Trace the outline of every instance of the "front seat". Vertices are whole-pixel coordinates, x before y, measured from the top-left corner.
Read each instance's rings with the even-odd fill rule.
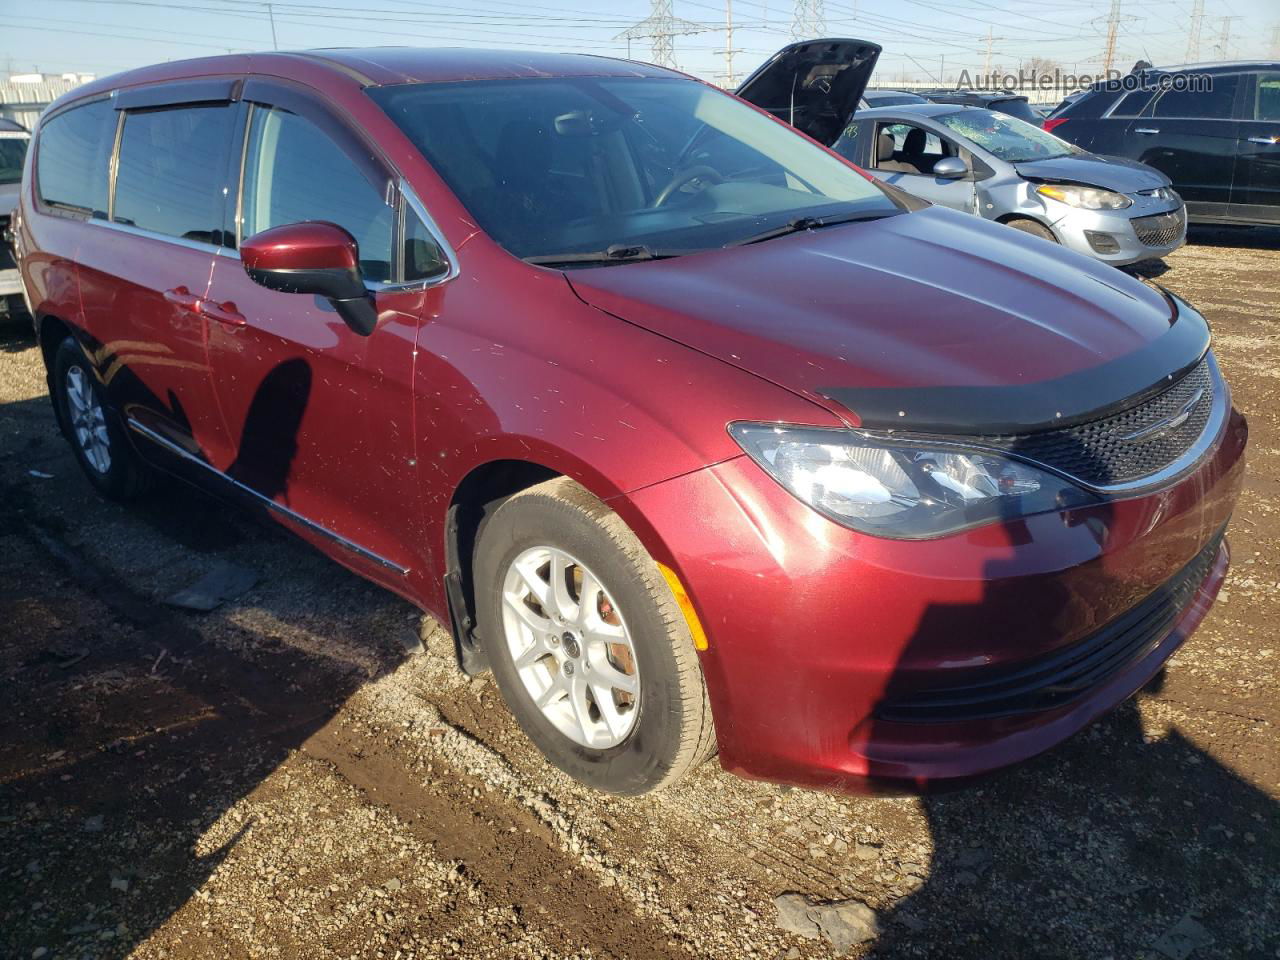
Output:
[[[895,137],[886,130],[881,130],[877,137],[876,144],[876,158],[875,169],[892,172],[916,172],[913,168],[897,160]]]
[[[917,127],[912,127],[906,135],[902,149],[897,158],[903,169],[909,172],[926,175],[932,171],[933,165],[937,158],[926,156],[927,142],[927,134],[924,129]]]

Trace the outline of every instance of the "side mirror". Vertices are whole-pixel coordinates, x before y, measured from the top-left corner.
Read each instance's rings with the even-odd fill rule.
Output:
[[[957,157],[945,157],[935,162],[932,171],[932,175],[937,178],[954,180],[964,178],[969,172],[965,161]]]
[[[248,275],[255,283],[277,292],[316,295],[328,299],[349,328],[359,335],[369,336],[376,326],[377,310],[372,297],[366,288],[359,265],[357,241],[346,231],[330,222],[309,221],[270,228],[243,240],[240,249],[241,260]]]

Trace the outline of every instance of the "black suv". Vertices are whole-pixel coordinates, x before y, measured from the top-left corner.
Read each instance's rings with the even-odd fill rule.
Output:
[[[921,91],[921,96],[932,102],[939,103],[981,107],[1017,118],[1039,126],[1043,118],[1032,109],[1026,96],[1010,91],[992,91],[950,90],[939,90]]]
[[[1043,124],[1046,130],[1089,151],[1139,160],[1164,172],[1185,201],[1192,221],[1264,225],[1280,224],[1280,60],[1190,65],[1174,68],[1142,70],[1118,81],[1099,84],[1056,112]]]

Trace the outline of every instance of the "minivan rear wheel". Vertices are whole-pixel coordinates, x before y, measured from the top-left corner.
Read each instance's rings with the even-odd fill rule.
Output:
[[[614,793],[632,795],[653,791],[675,782],[713,753],[714,737],[707,693],[689,627],[656,563],[617,515],[572,480],[558,477],[490,505],[477,535],[474,566],[478,631],[504,700],[527,736],[553,764],[588,786]]]
[[[55,402],[63,430],[84,473],[95,488],[106,497],[119,500],[131,499],[150,489],[154,482],[154,474],[139,458],[125,437],[118,417],[112,409],[92,367],[74,338],[68,336],[59,344],[54,357],[52,382]]]

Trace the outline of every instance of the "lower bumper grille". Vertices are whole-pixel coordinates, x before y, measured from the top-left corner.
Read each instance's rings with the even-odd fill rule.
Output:
[[[1185,207],[1175,211],[1134,219],[1132,223],[1136,236],[1144,245],[1156,247],[1173,245],[1182,235],[1185,228]]]
[[[950,723],[1040,712],[1062,706],[1094,689],[1153,650],[1167,635],[1211,571],[1224,537],[1221,530],[1181,571],[1142,602],[1090,636],[1065,649],[1036,660],[974,673],[972,682],[963,685],[887,696],[876,709],[876,717],[885,721],[911,723]]]

